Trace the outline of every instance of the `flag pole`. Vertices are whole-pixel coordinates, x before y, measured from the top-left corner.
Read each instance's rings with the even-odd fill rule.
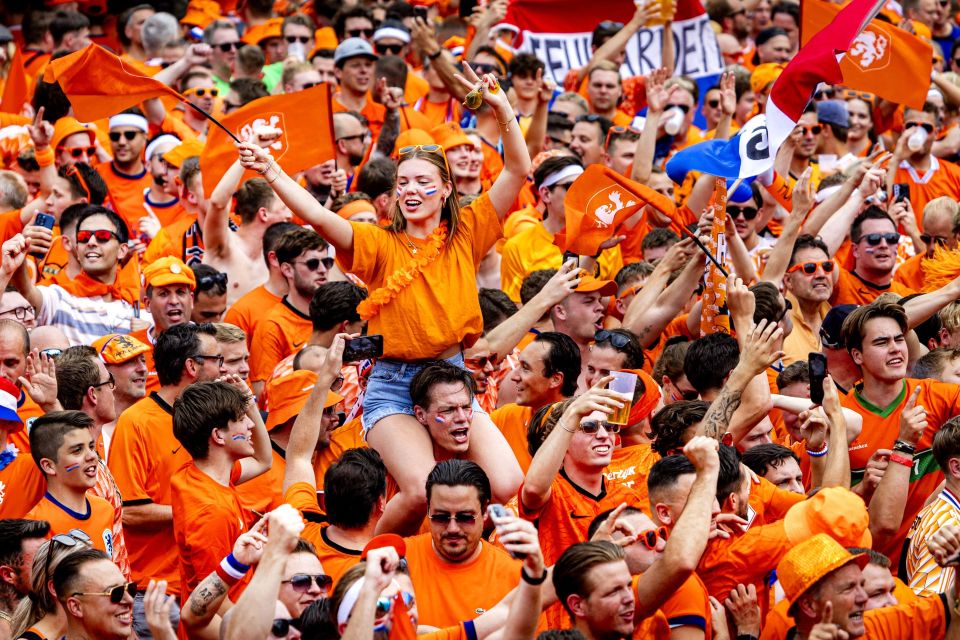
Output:
[[[221,129],[235,141],[238,145],[241,144],[241,140],[220,122],[209,113],[194,104],[184,99],[184,104],[188,105],[200,113],[211,122]]]
[[[718,269],[725,278],[729,277],[728,273],[721,264],[712,254],[709,250],[699,239],[696,235],[684,226],[680,228],[699,248]]]

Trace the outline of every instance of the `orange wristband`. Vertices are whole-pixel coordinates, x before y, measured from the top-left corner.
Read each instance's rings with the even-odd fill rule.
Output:
[[[53,149],[48,146],[41,149],[35,149],[35,157],[37,162],[41,168],[47,167],[53,165],[55,160],[55,155]]]

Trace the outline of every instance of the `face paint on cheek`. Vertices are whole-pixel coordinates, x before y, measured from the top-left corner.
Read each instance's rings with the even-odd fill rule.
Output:
[[[396,194],[398,198],[400,197],[402,193],[402,190],[399,186],[396,190]]]
[[[874,254],[876,251],[876,249],[871,247],[867,247],[864,251],[868,254]]]
[[[65,470],[67,472],[71,472],[75,471],[80,468],[81,465],[78,463],[79,464],[75,464],[67,466]]]
[[[435,187],[432,187],[424,189],[424,192],[426,196],[431,196],[437,193],[438,189]]]
[[[242,434],[237,434],[231,437],[233,441],[237,441],[246,440],[247,436]]]
[[[435,418],[435,422],[439,424],[444,424],[447,422],[446,421],[443,417],[439,416],[436,416]]]

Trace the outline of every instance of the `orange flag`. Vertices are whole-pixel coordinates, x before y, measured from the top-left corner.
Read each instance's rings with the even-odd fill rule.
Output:
[[[44,71],[43,78],[47,83],[58,82],[70,101],[77,119],[88,122],[110,117],[132,106],[154,97],[169,96],[181,101],[183,96],[157,80],[142,75],[114,54],[94,43],[81,50],[50,62]]]
[[[702,298],[700,336],[718,332],[730,333],[729,315],[726,305],[726,279],[713,262],[707,262],[706,284]],[[712,228],[711,244],[708,248],[713,252],[718,262],[725,264],[727,251],[725,235],[727,192],[725,178],[716,178],[714,209],[714,221]]]
[[[261,127],[271,127],[281,130],[281,135],[269,148],[273,157],[289,175],[299,172],[335,157],[330,85],[324,83],[304,91],[260,98],[222,118],[221,123],[242,140],[252,138],[254,130]],[[200,162],[205,193],[210,195],[223,175],[238,157],[236,146],[224,131],[210,127]],[[258,177],[255,173],[247,171],[243,179]]]
[[[853,89],[869,92],[896,103],[921,109],[926,98],[928,85],[925,79],[929,78],[932,68],[932,46],[919,38],[891,24],[875,19],[856,37],[840,64],[844,85]],[[815,34],[835,19],[843,6],[822,0],[803,0],[802,5],[801,45],[805,45]],[[920,82],[909,81],[917,78],[924,80]]]
[[[566,227],[565,232],[556,236],[554,241],[561,250],[589,256],[596,255],[602,242],[612,237],[624,221],[646,205],[652,206],[671,218],[676,216],[676,204],[669,198],[640,183],[631,180],[603,165],[592,164],[572,183],[565,197],[565,211]]]
[[[389,640],[416,640],[417,634],[412,622],[408,614],[408,609],[402,597],[402,593],[399,592],[393,596],[392,612],[391,619],[392,624],[389,634]]]
[[[0,103],[0,112],[4,112],[20,114],[24,104],[29,98],[29,82],[24,67],[22,53],[19,47],[16,47],[12,58]]]

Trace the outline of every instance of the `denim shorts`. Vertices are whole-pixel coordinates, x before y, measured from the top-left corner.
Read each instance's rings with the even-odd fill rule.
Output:
[[[410,384],[414,377],[424,366],[424,362],[405,362],[396,360],[380,359],[374,365],[368,380],[363,400],[362,426],[365,434],[379,421],[392,415],[401,414],[414,416],[413,403],[410,393]],[[465,369],[463,354],[459,353],[445,360],[450,363]],[[474,413],[485,413],[474,398],[473,407]]]

